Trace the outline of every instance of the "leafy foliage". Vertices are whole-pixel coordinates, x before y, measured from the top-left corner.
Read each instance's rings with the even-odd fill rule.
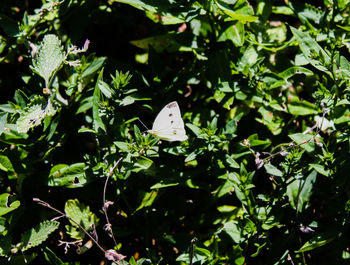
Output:
[[[32,70],[42,77],[45,81],[48,87],[50,81],[50,77],[57,71],[58,71],[65,59],[65,55],[62,49],[60,41],[57,36],[52,34],[48,35],[45,35],[41,45],[38,50],[36,57],[33,62],[33,66]]]
[[[78,201],[77,199],[73,200],[68,200],[65,205],[65,213],[74,220],[75,222],[69,221],[71,224],[70,226],[66,226],[67,232],[72,238],[76,239],[80,239],[84,238],[84,234],[83,231],[79,230],[78,226],[77,226],[76,222],[82,226],[84,229],[88,231],[92,229],[92,225],[96,226],[98,222],[98,220],[96,216],[90,211],[89,206],[86,206]]]
[[[67,1],[47,0],[41,5],[31,0],[25,5],[20,1],[4,1],[0,8],[0,84],[2,91],[0,110],[0,262],[43,264],[97,264],[110,262],[120,264],[348,264],[350,259],[349,224],[349,155],[350,89],[349,1],[254,1],[240,0],[176,1],[117,0],[109,1]],[[158,112],[168,103],[178,101],[189,139],[181,142],[161,142],[147,132]],[[57,228],[60,238],[55,233],[48,237]]]
[[[22,246],[21,250],[24,251],[30,248],[35,247],[39,245],[48,238],[49,233],[50,234],[58,228],[59,224],[57,221],[45,221],[41,223],[35,228],[25,232],[22,236],[21,241],[23,244],[23,248]]]

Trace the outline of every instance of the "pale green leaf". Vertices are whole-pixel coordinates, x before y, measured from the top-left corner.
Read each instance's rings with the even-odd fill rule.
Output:
[[[17,131],[20,133],[25,133],[29,131],[29,129],[30,129],[39,125],[40,125],[43,119],[49,116],[53,116],[57,111],[57,109],[52,103],[50,100],[46,100],[44,97],[38,96],[34,98],[33,98],[27,107],[20,113],[20,117],[18,119],[16,123],[17,127]]]
[[[33,61],[33,70],[41,76],[46,82],[48,84],[51,76],[58,71],[62,64],[65,58],[65,54],[62,47],[61,42],[56,35],[50,34],[45,36],[38,50],[37,56]]]
[[[92,225],[93,225],[97,226],[98,220],[98,219],[95,214],[90,211],[90,207],[85,205],[85,204],[79,202],[78,199],[71,199],[66,202],[65,207],[65,211],[66,215],[73,219],[73,220],[81,225],[85,230],[90,231],[92,230]],[[79,228],[75,223],[70,220],[71,225],[66,225],[67,232],[72,238],[79,239],[83,239],[85,235]]]

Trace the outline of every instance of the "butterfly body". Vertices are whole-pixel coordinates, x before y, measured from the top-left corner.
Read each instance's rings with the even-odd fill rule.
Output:
[[[188,139],[185,130],[183,121],[181,115],[180,109],[176,101],[174,101],[169,103],[160,111],[155,120],[153,124],[152,130],[148,130],[149,133],[161,139],[169,141],[184,141]]]

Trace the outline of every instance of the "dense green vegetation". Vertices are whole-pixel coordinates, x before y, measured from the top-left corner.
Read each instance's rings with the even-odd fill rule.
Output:
[[[202,0],[195,1],[137,0],[81,1],[77,0],[45,1],[2,0],[0,6],[0,264],[255,264],[349,264],[350,260],[350,181],[349,131],[350,113],[350,41],[349,0],[298,1]],[[146,132],[161,109],[171,101],[178,101],[188,138],[184,141],[161,140]]]

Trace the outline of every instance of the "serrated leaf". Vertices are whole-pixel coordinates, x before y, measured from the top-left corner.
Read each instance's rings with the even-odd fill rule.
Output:
[[[0,237],[0,256],[5,257],[6,257],[10,254],[12,242],[12,238],[9,234],[8,236],[2,237]]]
[[[33,70],[43,78],[46,82],[48,84],[51,76],[60,68],[65,58],[65,55],[62,48],[61,42],[56,35],[50,34],[45,36],[38,50],[37,57],[33,61]]]
[[[90,207],[85,205],[85,204],[79,202],[78,199],[71,199],[66,202],[65,207],[65,213],[71,218],[82,226],[85,230],[90,231],[92,230],[92,225],[93,225],[97,226],[98,220],[98,219],[95,214],[90,211]],[[70,220],[71,225],[66,225],[67,232],[72,238],[79,239],[83,239],[85,235],[75,223]]]
[[[7,214],[7,213],[12,211],[16,209],[20,206],[20,201],[16,200],[11,202],[9,200],[11,195],[8,193],[4,193],[0,195],[0,216]]]
[[[47,239],[49,235],[50,234],[58,228],[59,224],[59,222],[55,221],[45,221],[41,223],[37,226],[37,227],[27,231],[22,235],[21,240],[23,245],[22,246],[21,250],[24,251],[28,249],[39,245]]]
[[[47,101],[43,98],[45,97],[37,96],[29,103],[28,107],[23,110],[20,114],[20,116],[17,121],[16,123],[17,127],[17,131],[20,133],[26,133],[32,128],[36,126],[40,125],[43,119],[49,116],[53,116],[57,111],[57,108],[53,106],[53,105],[50,100]]]

